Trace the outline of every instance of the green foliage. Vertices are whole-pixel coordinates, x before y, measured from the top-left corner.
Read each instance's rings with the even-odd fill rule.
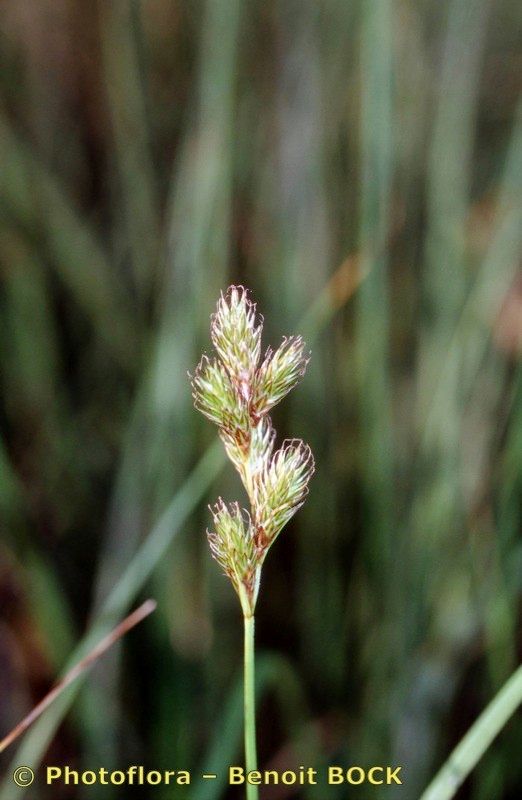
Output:
[[[218,362],[206,356],[194,374],[196,401],[216,425],[228,455],[246,484],[245,441],[254,474],[278,453],[273,426],[309,441],[319,466],[305,508],[289,521],[275,557],[263,565],[268,590],[256,606],[259,662],[273,649],[285,655],[302,691],[285,706],[272,681],[260,715],[260,764],[265,767],[309,741],[312,762],[405,763],[409,771],[400,800],[417,800],[460,737],[514,671],[520,651],[522,417],[519,262],[521,236],[522,128],[516,93],[521,5],[513,0],[444,0],[438,3],[259,2],[119,3],[45,2],[5,0],[0,11],[0,282],[0,362],[2,397],[0,464],[2,643],[4,729],[16,721],[55,678],[76,633],[87,629],[72,659],[148,591],[160,600],[157,629],[137,631],[83,683],[82,701],[67,715],[78,689],[54,706],[9,754],[14,764],[36,764],[54,737],[57,751],[84,765],[132,762],[137,749],[149,764],[193,768],[238,756],[240,722],[236,704],[230,731],[223,723],[223,701],[239,663],[235,596],[208,558],[205,504],[217,497],[239,497],[219,441],[211,444],[211,427],[193,409],[185,378],[208,342],[208,315],[223,286],[247,284],[266,312],[264,335],[277,344],[282,333],[301,332],[315,353],[299,390],[277,405],[304,369],[309,355],[298,336],[265,353],[260,348],[260,321],[242,288],[232,297],[234,313],[215,328]],[[462,789],[462,796],[508,800],[520,786],[521,720],[513,719]],[[273,471],[280,524],[300,496]],[[225,785],[194,786],[194,797],[226,797]],[[20,796],[6,762],[2,800]],[[230,374],[220,371],[222,337],[231,342]],[[48,800],[43,784],[34,784],[36,800]],[[357,796],[373,799],[376,790],[361,786]]]

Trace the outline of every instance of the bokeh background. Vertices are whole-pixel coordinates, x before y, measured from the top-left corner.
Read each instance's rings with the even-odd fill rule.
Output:
[[[214,427],[193,410],[187,376],[209,344],[209,317],[220,291],[233,282],[249,286],[265,318],[265,343],[277,344],[284,334],[303,333],[314,352],[305,380],[273,415],[280,437],[302,437],[312,445],[318,467],[308,501],[269,554],[258,611],[259,749],[263,767],[339,764],[403,764],[403,788],[274,788],[264,798],[418,798],[433,773],[521,659],[522,278],[520,274],[522,130],[517,104],[522,77],[521,10],[518,0],[251,0],[91,0],[3,0],[0,10],[0,337],[2,398],[0,456],[1,733],[6,733],[50,687],[64,666],[104,632],[148,595],[157,598],[159,610],[110,653],[83,684],[56,703],[23,740],[3,755],[1,800],[23,796],[10,781],[10,764],[66,764],[78,768],[145,766],[194,770],[191,792],[165,788],[124,790],[124,797],[188,797],[198,800],[239,797],[224,786],[224,766],[241,760],[241,621],[237,599],[209,555],[205,534],[208,501],[243,498],[238,477],[224,459]],[[522,719],[511,720],[457,796],[474,800],[518,798],[522,782]],[[46,789],[37,779],[27,798],[120,798],[123,790],[104,787]],[[197,782],[200,770],[222,771],[215,782]]]

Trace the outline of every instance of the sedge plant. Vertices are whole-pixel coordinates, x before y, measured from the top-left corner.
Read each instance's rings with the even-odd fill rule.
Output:
[[[217,354],[213,358],[203,355],[191,379],[195,407],[217,425],[227,454],[240,476],[248,496],[250,509],[241,508],[238,502],[227,503],[220,498],[210,509],[213,519],[213,530],[207,532],[211,553],[231,582],[239,598],[244,619],[244,718],[245,764],[247,772],[257,769],[256,732],[255,720],[254,649],[255,612],[264,561],[270,548],[285,525],[305,501],[314,467],[314,460],[309,446],[297,439],[285,440],[279,449],[275,450],[275,433],[269,412],[298,382],[305,372],[309,359],[301,336],[285,337],[276,351],[269,347],[261,359],[261,340],[263,321],[245,288],[232,285],[218,300],[216,312],[211,317],[211,339]],[[257,799],[257,786],[247,784],[247,800]]]

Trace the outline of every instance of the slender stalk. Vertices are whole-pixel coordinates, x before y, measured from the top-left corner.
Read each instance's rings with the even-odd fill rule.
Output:
[[[244,732],[245,754],[245,766],[247,772],[257,769],[256,727],[255,700],[255,676],[254,653],[254,637],[255,623],[254,616],[244,615]],[[258,800],[258,787],[246,783],[246,794],[247,800]]]
[[[226,293],[221,295],[211,319],[211,336],[218,358],[202,357],[191,379],[195,407],[219,427],[225,450],[239,473],[250,500],[250,510],[240,508],[239,502],[225,503],[221,497],[211,508],[215,528],[207,534],[212,555],[232,582],[241,604],[244,620],[244,732],[246,773],[257,771],[255,697],[254,636],[254,615],[262,568],[267,552],[287,522],[302,505],[308,493],[308,483],[314,472],[314,459],[309,446],[297,439],[285,440],[280,448],[274,452],[275,431],[268,413],[298,382],[304,374],[310,357],[301,336],[284,337],[277,351],[269,347],[261,363],[261,338],[263,322],[244,287],[231,285]],[[246,800],[258,800],[258,788],[246,782]]]
[[[522,665],[517,669],[468,731],[422,795],[421,800],[451,800],[460,786],[476,765],[484,753],[512,715],[522,703]]]

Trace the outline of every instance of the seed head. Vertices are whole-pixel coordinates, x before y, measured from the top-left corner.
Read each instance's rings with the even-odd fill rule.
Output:
[[[207,356],[203,355],[192,378],[193,395],[195,407],[203,413],[210,420],[226,430],[234,431],[238,429],[248,430],[248,410],[246,404],[237,391],[229,375],[221,362],[216,359],[210,360]]]
[[[259,361],[261,349],[262,319],[256,316],[256,305],[249,300],[247,290],[243,287],[231,286],[225,295],[221,295],[216,311],[211,318],[211,339],[222,362],[236,386],[239,394],[245,401],[249,403],[252,381]]]
[[[301,336],[284,337],[282,344],[275,352],[269,347],[261,366],[257,372],[253,396],[252,407],[257,415],[265,414],[283,398],[298,382],[305,373],[310,357],[309,353],[305,354],[305,344]]]
[[[214,522],[215,531],[206,531],[212,555],[230,579],[243,604],[245,603],[253,610],[257,593],[259,565],[254,540],[254,529],[247,511],[240,508],[238,502],[227,504],[220,497],[214,506],[209,506]]]
[[[255,527],[263,532],[266,547],[271,545],[284,526],[302,505],[308,492],[308,485],[315,469],[313,457],[309,446],[298,440],[287,440],[260,472],[254,484]]]
[[[269,548],[284,526],[303,503],[308,491],[308,484],[314,470],[314,461],[309,447],[299,440],[288,440],[274,453],[275,432],[268,413],[297,383],[304,374],[310,357],[300,336],[285,337],[277,350],[268,349],[260,366],[262,318],[256,314],[256,307],[243,287],[231,286],[218,302],[216,311],[211,318],[211,337],[218,356],[211,360],[204,354],[191,379],[195,407],[219,427],[219,434],[228,456],[240,474],[251,504],[251,512],[241,509],[237,503],[226,504],[221,498],[211,509],[215,530],[208,532],[211,553],[231,580],[240,599],[244,614],[253,615],[259,587],[261,568]]]
[[[243,437],[240,431],[221,428],[219,432],[228,456],[240,474],[248,492],[247,474],[253,476],[262,469],[270,458],[274,446],[275,434],[270,418],[267,416],[260,419],[256,425],[251,425],[247,434]]]

